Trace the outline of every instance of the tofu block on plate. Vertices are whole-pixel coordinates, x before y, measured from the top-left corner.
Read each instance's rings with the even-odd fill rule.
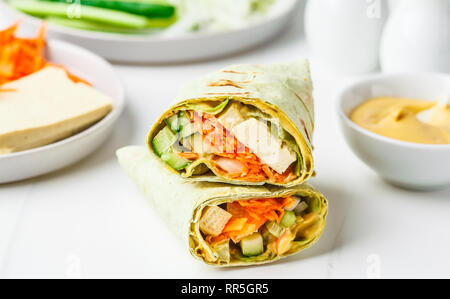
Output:
[[[58,67],[48,66],[40,71],[2,86],[4,91],[0,92],[0,154],[6,154],[30,149],[50,144],[74,135],[88,128],[106,116],[112,109],[112,99],[86,84],[72,82],[64,70]]]

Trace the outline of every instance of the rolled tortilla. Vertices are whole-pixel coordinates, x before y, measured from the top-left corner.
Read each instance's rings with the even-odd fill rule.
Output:
[[[273,186],[241,186],[202,182],[190,182],[184,179],[168,170],[164,163],[144,147],[131,146],[120,149],[117,153],[118,158],[121,165],[143,193],[153,204],[162,217],[189,249],[191,255],[210,265],[217,266],[245,266],[272,262],[284,257],[295,254],[310,246],[318,240],[324,229],[327,212],[327,202],[321,194],[310,186],[305,184],[289,188],[284,188]],[[240,201],[248,201],[254,199],[276,198],[289,196],[295,195],[309,203],[309,208],[305,212],[304,220],[300,219],[292,230],[292,244],[285,248],[280,255],[274,245],[265,244],[264,252],[257,256],[249,257],[243,256],[233,242],[229,240],[231,257],[228,261],[224,261],[219,253],[207,243],[205,236],[200,230],[200,221],[207,207]],[[275,245],[274,240],[270,241],[265,240]]]
[[[307,180],[313,174],[312,139],[314,127],[314,107],[312,94],[313,90],[308,61],[302,60],[294,63],[264,66],[258,65],[241,65],[229,67],[196,80],[182,89],[173,106],[164,113],[149,132],[148,139],[148,147],[162,156],[155,148],[154,140],[158,133],[165,127],[168,120],[175,115],[179,115],[180,111],[200,111],[201,116],[210,115],[217,118],[222,125],[234,134],[239,134],[231,130],[232,122],[239,123],[239,119],[234,118],[221,123],[220,118],[234,105],[235,110],[243,114],[245,119],[254,118],[258,124],[264,123],[269,130],[283,143],[281,149],[271,152],[270,146],[261,145],[261,151],[267,150],[262,164],[268,164],[272,167],[260,169],[258,176],[229,174],[215,161],[216,155],[201,156],[192,160],[177,170],[167,165],[171,170],[185,178],[197,181],[219,182],[242,185],[257,185],[270,184],[288,187],[297,185]],[[278,167],[272,165],[266,160],[278,160],[274,162]],[[292,160],[294,156],[294,161],[287,170],[286,165]],[[281,152],[290,154],[283,158]],[[246,132],[251,136],[254,132]],[[260,142],[253,140],[248,143]],[[240,127],[235,126],[233,130]]]

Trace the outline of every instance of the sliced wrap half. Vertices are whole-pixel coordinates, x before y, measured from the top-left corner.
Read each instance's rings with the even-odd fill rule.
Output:
[[[305,184],[289,188],[284,188],[273,186],[242,186],[203,182],[190,182],[168,170],[164,163],[144,147],[131,146],[118,150],[117,155],[120,163],[139,188],[152,202],[164,220],[166,220],[172,229],[184,242],[193,256],[210,265],[217,266],[245,266],[271,262],[296,253],[310,246],[318,240],[325,226],[327,211],[327,203],[324,196],[310,186]]]
[[[196,181],[221,182],[242,185],[262,185],[266,183],[286,187],[298,185],[306,180],[313,174],[312,139],[314,127],[314,107],[312,95],[312,85],[308,61],[303,60],[292,63],[265,66],[257,65],[241,65],[229,67],[196,80],[186,86],[177,98],[176,104],[166,111],[155,124],[148,135],[148,147],[162,159],[173,172]]]

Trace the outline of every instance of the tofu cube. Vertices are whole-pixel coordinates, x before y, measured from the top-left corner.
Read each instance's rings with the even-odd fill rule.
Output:
[[[215,206],[210,206],[205,208],[202,216],[199,223],[200,224],[200,228],[202,232],[208,235],[216,236],[220,235],[228,222],[231,219],[232,215],[223,209],[219,207]]]

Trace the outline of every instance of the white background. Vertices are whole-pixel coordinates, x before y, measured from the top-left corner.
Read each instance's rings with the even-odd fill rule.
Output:
[[[143,145],[147,131],[175,94],[179,86],[192,78],[231,64],[244,63],[274,63],[292,60],[309,55],[303,33],[300,14],[291,28],[268,45],[236,56],[201,63],[165,66],[136,66],[114,65],[126,88],[128,105],[113,135],[96,153],[76,165],[49,175],[19,183],[0,186],[0,278],[245,278],[333,278],[450,277],[450,190],[425,193],[416,193],[391,187],[379,179],[377,175],[356,158],[346,144],[339,130],[335,108],[336,97],[340,89],[355,78],[328,77],[312,68],[315,85],[316,114],[315,153],[317,176],[311,183],[326,195],[330,203],[327,228],[318,244],[302,253],[274,264],[248,268],[218,270],[204,265],[191,258],[181,242],[174,237],[161,219],[120,168],[115,158],[115,150],[123,146],[133,144]]]

